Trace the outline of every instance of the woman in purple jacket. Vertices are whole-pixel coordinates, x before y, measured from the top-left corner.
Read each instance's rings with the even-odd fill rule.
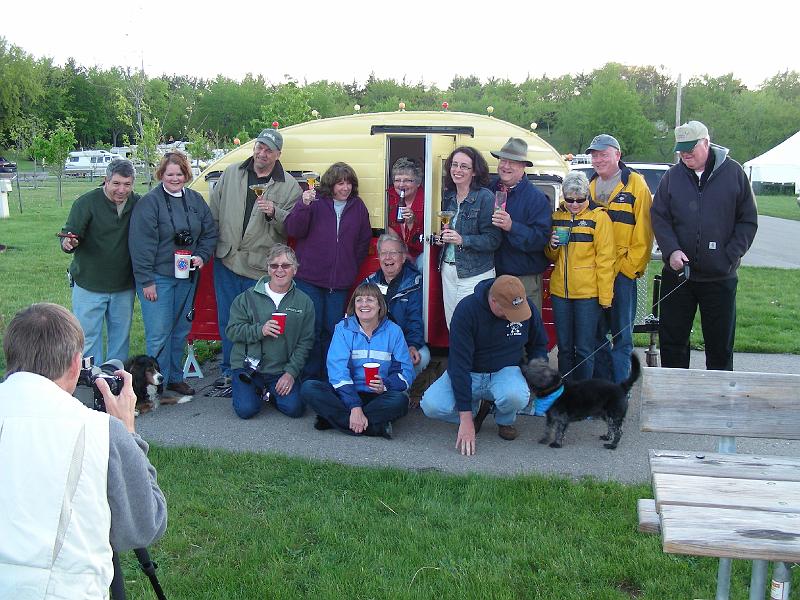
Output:
[[[335,326],[343,318],[349,290],[356,281],[360,264],[366,258],[372,234],[367,207],[358,196],[358,179],[352,167],[341,161],[332,165],[321,177],[318,196],[315,189],[306,190],[285,221],[286,234],[295,240],[295,249],[300,265],[295,281],[296,285],[312,299],[315,310],[315,342],[304,370],[304,378],[327,380],[326,357]]]

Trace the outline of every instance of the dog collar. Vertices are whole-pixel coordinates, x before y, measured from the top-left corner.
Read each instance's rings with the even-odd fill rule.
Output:
[[[554,391],[544,396],[535,398],[535,416],[544,416],[546,412],[562,394],[564,390],[563,383]]]

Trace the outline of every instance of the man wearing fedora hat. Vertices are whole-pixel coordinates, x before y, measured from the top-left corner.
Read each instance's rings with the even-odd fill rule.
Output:
[[[505,206],[497,206],[491,222],[503,232],[501,244],[495,254],[495,268],[497,275],[513,275],[522,281],[527,295],[540,312],[542,304],[542,274],[550,263],[543,251],[549,240],[551,227],[552,204],[545,194],[528,180],[524,169],[533,165],[527,156],[527,144],[524,139],[511,137],[499,151],[490,153],[498,160],[498,174],[490,183],[490,189],[495,192],[504,190],[507,194]]]
[[[529,358],[547,358],[547,337],[539,313],[525,294],[525,288],[518,278],[508,275],[482,281],[477,284],[473,293],[457,304],[451,323],[448,366],[446,372],[426,390],[420,404],[426,416],[458,424],[456,447],[463,455],[473,455],[475,451],[475,438],[485,418],[493,408],[500,438],[511,441],[518,436],[514,424],[518,411],[528,406],[530,391],[520,368],[524,350]]]
[[[230,385],[230,359],[232,344],[225,333],[233,300],[240,294],[253,288],[259,279],[267,275],[267,256],[274,244],[286,244],[287,238],[283,222],[303,192],[293,176],[286,174],[279,160],[283,144],[282,134],[275,129],[264,129],[255,140],[253,155],[243,162],[229,165],[210,192],[210,209],[218,227],[219,235],[216,248],[214,271],[214,282],[218,313],[218,322],[222,345],[222,376],[214,383],[219,387]],[[266,187],[259,197],[250,187],[258,183]]]
[[[729,149],[711,143],[707,127],[699,121],[691,121],[675,129],[676,149],[682,159],[665,173],[656,192],[651,212],[655,236],[662,251],[663,266],[659,328],[661,363],[663,367],[689,368],[690,334],[695,314],[699,306],[707,366],[708,370],[733,370],[733,348],[735,335],[737,270],[742,258],[753,242],[757,229],[757,208],[750,183],[741,165],[728,156]]]
[[[651,256],[653,236],[650,215],[652,196],[645,179],[622,162],[620,145],[616,138],[608,134],[600,134],[594,138],[586,151],[590,156],[595,173],[590,177],[589,194],[594,202],[607,208],[612,224],[615,252],[613,301],[610,310],[606,310],[598,323],[598,349],[594,359],[594,377],[620,383],[628,378],[630,370],[630,356],[633,351],[633,339],[632,332],[637,306],[637,279],[645,274]]]

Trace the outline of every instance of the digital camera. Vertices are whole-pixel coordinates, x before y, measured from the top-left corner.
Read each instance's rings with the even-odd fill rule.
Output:
[[[97,379],[104,379],[108,385],[109,389],[114,396],[119,395],[122,390],[123,384],[123,379],[113,374],[117,371],[123,369],[122,363],[115,359],[109,360],[98,367],[94,365],[94,360],[93,356],[87,356],[82,359],[82,366],[77,384],[92,387],[94,401],[93,408],[101,412],[106,412],[104,399],[96,384]]]
[[[174,237],[174,241],[175,245],[180,246],[190,246],[194,243],[194,239],[191,233],[188,229],[177,230]]]
[[[246,356],[243,362],[243,372],[239,373],[239,378],[243,383],[250,384],[252,383],[252,376],[256,373],[260,363],[260,360],[249,356]]]

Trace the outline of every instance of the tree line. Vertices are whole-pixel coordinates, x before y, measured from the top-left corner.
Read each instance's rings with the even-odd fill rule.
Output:
[[[0,148],[12,147],[29,154],[36,146],[34,140],[67,130],[73,133],[76,147],[93,148],[127,145],[168,138],[191,140],[198,154],[213,147],[231,147],[234,139],[248,140],[276,120],[283,127],[316,118],[353,114],[355,104],[364,112],[395,111],[402,101],[407,110],[442,110],[442,102],[448,102],[449,110],[484,114],[491,105],[493,116],[527,128],[536,123],[536,132],[562,153],[580,153],[597,132],[610,132],[620,140],[627,160],[672,161],[677,82],[665,74],[663,67],[608,64],[591,72],[551,77],[529,78],[520,83],[494,78],[482,81],[475,75],[454,77],[447,89],[372,76],[363,84],[326,81],[299,82],[288,77],[283,83],[270,83],[261,76],[248,74],[241,82],[221,75],[208,79],[179,75],[147,77],[143,72],[118,66],[107,69],[83,66],[70,59],[62,67],[46,57],[38,59],[0,36]],[[713,141],[730,148],[732,157],[742,162],[760,154],[800,130],[800,73],[785,70],[766,79],[755,89],[749,89],[732,74],[695,77],[685,82],[682,92],[682,121],[696,119],[706,123]]]

